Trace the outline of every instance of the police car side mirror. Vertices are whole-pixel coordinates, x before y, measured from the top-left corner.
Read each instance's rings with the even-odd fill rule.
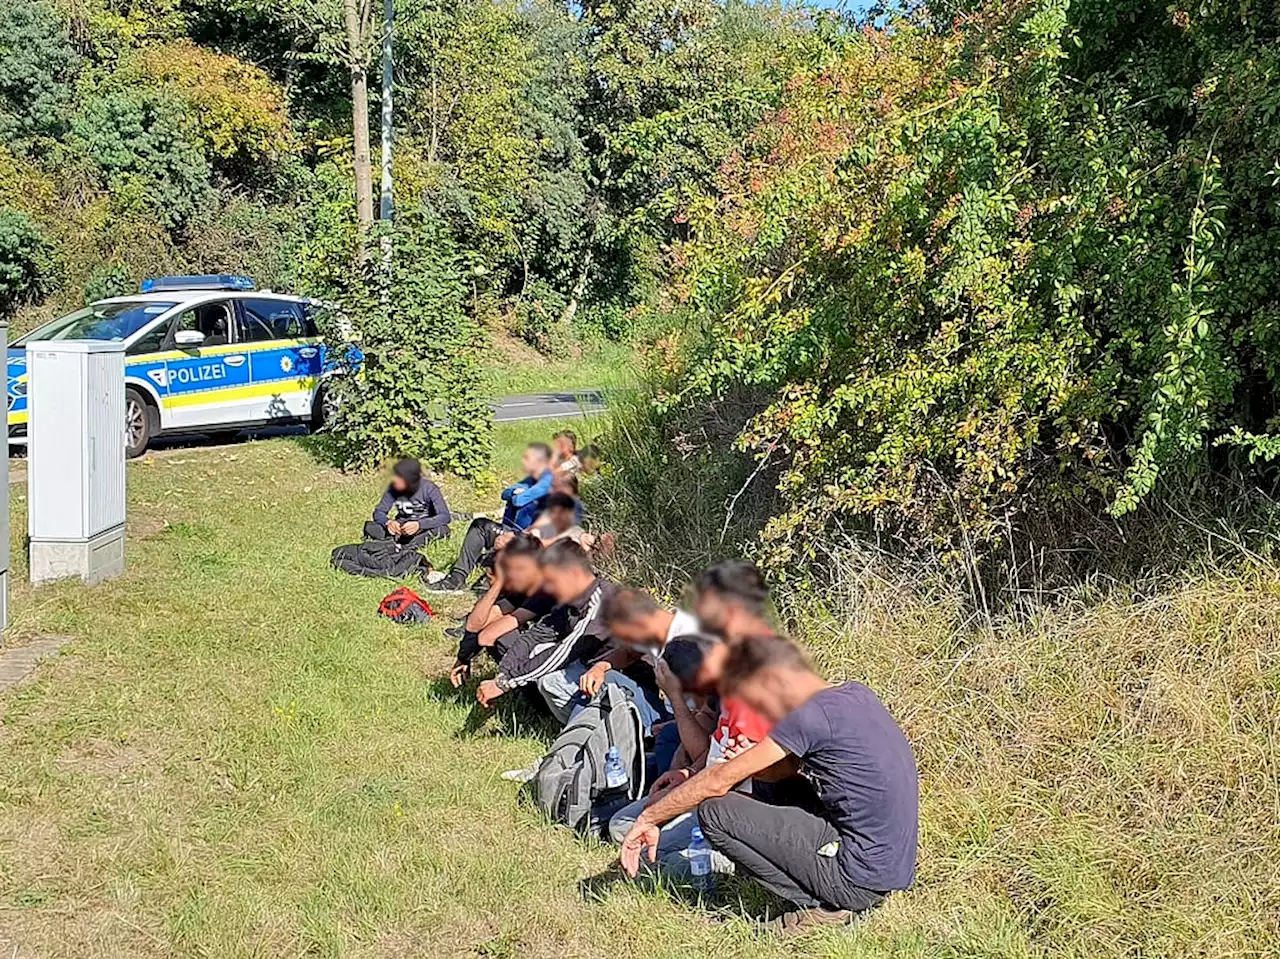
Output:
[[[202,332],[194,330],[182,330],[175,333],[174,341],[176,346],[180,348],[184,348],[197,347],[203,344],[206,338]]]

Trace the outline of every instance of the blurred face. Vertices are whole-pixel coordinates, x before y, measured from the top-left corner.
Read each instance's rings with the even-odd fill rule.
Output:
[[[728,625],[730,617],[730,607],[719,594],[712,590],[704,590],[697,595],[694,605],[694,613],[706,631],[714,634],[723,635]]]
[[[558,532],[562,532],[572,526],[574,521],[574,510],[561,507],[557,507],[549,510],[549,517],[551,522]]]
[[[709,694],[718,690],[723,674],[724,666],[728,656],[729,648],[725,643],[720,643],[704,651],[702,662],[695,678],[694,692]]]
[[[608,624],[610,634],[619,641],[632,648],[639,651],[648,652],[658,645],[664,637],[656,634],[656,630],[652,627],[646,618],[641,618],[636,620],[617,622],[612,621]]]
[[[522,457],[522,469],[526,474],[535,476],[540,474],[546,470],[546,459],[541,453],[531,448],[527,448]]]
[[[759,671],[738,685],[731,695],[740,700],[773,723],[777,723],[785,717],[789,711],[784,696],[786,673],[781,670],[767,668]]]
[[[504,583],[516,592],[527,594],[537,591],[541,584],[542,575],[535,556],[518,555],[520,556],[504,556],[502,560]]]
[[[594,580],[594,576],[576,567],[564,567],[546,566],[542,571],[544,589],[559,603],[569,602],[585,592]]]
[[[572,445],[567,438],[559,437],[553,441],[555,449],[558,454],[562,459],[566,459],[573,455],[574,451]]]
[[[393,490],[398,493],[403,493],[407,492],[408,488],[406,481],[401,476],[393,474],[390,485]]]

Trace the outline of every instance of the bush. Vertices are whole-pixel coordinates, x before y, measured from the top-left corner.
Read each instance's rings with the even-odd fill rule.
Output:
[[[375,243],[365,261],[338,296],[360,334],[364,360],[360,375],[339,382],[341,409],[334,429],[344,464],[369,468],[395,456],[414,455],[435,469],[473,475],[488,466],[491,449],[492,416],[483,387],[483,330],[464,305],[469,291],[457,245],[438,221],[423,216],[403,218],[393,236],[393,264],[384,307],[382,263]]]
[[[50,5],[42,0],[23,0],[0,5],[0,142],[8,147],[27,142],[34,137],[58,135],[64,130],[79,62],[66,30]]]
[[[784,503],[765,531],[783,561],[794,559],[835,523],[856,516],[959,551],[1001,540],[1031,517],[1076,503],[1127,515],[1164,479],[1171,482],[1205,474],[1215,438],[1265,434],[1277,412],[1276,302],[1280,302],[1280,212],[1270,169],[1280,145],[1280,95],[1259,76],[1280,69],[1275,18],[1248,3],[1211,5],[1170,17],[1163,6],[1129,1],[1118,14],[1053,0],[977,5],[953,23],[923,20],[851,40],[839,60],[794,78],[779,108],[720,169],[720,200],[690,210],[694,239],[674,251],[681,270],[671,292],[696,334],[683,338],[665,404],[687,410],[737,392],[757,396],[756,414],[736,438],[741,448],[784,465],[779,487]],[[1114,16],[1144,28],[1132,34],[1114,29]]]
[[[26,215],[0,206],[0,316],[4,316],[20,304],[34,300],[43,294],[48,272],[49,248],[41,233]]]

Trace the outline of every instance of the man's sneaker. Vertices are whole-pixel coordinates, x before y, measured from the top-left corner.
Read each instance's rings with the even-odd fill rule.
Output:
[[[433,570],[425,575],[425,581],[429,586],[437,583],[446,578],[447,574],[442,571],[437,570]]]
[[[542,760],[540,759],[530,766],[522,769],[509,770],[501,774],[501,778],[507,781],[515,782],[521,784],[525,784],[534,779],[540,768]]]
[[[786,938],[801,936],[820,928],[847,925],[855,918],[855,914],[848,910],[817,907],[788,912],[767,924],[767,929],[775,935]]]
[[[460,640],[463,638],[465,632],[463,627],[455,627],[444,630],[445,637],[453,639]]]
[[[465,582],[465,576],[456,572],[452,572],[434,583],[429,583],[427,587],[429,591],[436,592],[464,592]]]

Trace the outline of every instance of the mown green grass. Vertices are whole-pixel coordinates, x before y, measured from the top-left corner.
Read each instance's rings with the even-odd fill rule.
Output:
[[[439,623],[410,629],[379,620],[374,607],[390,585],[345,577],[327,568],[328,550],[354,538],[378,491],[379,477],[342,475],[316,463],[300,439],[194,450],[177,449],[129,465],[128,573],[90,590],[74,584],[27,588],[21,536],[14,535],[13,643],[56,632],[73,640],[30,684],[0,695],[0,957],[236,956],[475,957],[966,957],[1275,955],[1280,944],[1280,790],[1277,777],[1280,581],[1272,570],[1192,582],[1158,597],[1060,609],[1029,625],[975,632],[904,584],[847,576],[848,591],[799,600],[803,637],[830,676],[864,678],[880,691],[911,736],[923,768],[920,881],[858,928],[785,944],[756,935],[757,896],[701,910],[671,891],[638,887],[611,874],[614,852],[542,821],[497,774],[541,753],[548,730],[509,708],[481,715],[441,680],[454,652]],[[490,508],[509,467],[480,487],[446,478],[449,499],[461,509]],[[522,443],[555,430],[557,423],[518,423],[498,428],[500,462],[512,465]],[[14,498],[13,530],[25,529],[24,501]]]

